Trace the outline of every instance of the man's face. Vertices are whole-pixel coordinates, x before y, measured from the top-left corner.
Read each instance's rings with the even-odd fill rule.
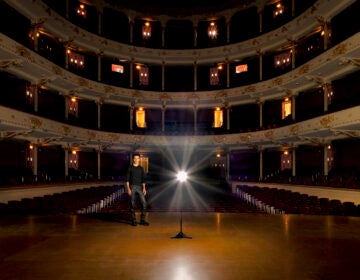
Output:
[[[134,165],[138,165],[140,161],[140,157],[138,156],[134,156],[133,159],[133,163]]]

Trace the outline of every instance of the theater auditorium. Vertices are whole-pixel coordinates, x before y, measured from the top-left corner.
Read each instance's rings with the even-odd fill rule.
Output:
[[[355,0],[133,0],[2,0],[0,7],[0,279],[59,279],[239,280],[320,280],[359,279],[360,225],[360,23],[360,2]],[[146,183],[146,225],[132,222],[129,194],[126,185],[127,171],[135,155],[139,155]],[[140,221],[141,205],[138,198],[135,202],[135,218]]]

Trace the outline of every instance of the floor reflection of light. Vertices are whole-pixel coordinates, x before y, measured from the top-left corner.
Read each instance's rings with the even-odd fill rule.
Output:
[[[188,270],[183,264],[181,264],[175,268],[174,276],[173,280],[194,280],[194,279]]]

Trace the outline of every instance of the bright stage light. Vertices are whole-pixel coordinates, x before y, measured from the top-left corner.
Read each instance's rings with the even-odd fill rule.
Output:
[[[187,173],[184,171],[179,171],[177,174],[177,179],[181,182],[183,182],[187,180]]]

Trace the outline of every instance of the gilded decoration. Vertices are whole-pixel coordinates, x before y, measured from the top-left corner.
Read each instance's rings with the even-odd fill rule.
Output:
[[[12,60],[8,60],[6,61],[1,61],[0,64],[0,69],[4,69],[12,66],[17,66],[21,64],[19,63],[21,62]]]
[[[214,141],[217,143],[224,143],[226,139],[226,137],[222,135],[218,135],[214,136]]]
[[[299,73],[301,75],[309,72],[310,68],[309,65],[303,65],[301,68],[300,66]]]
[[[172,100],[172,97],[167,93],[162,93],[160,97],[160,100],[164,101],[168,100]]]
[[[299,125],[295,125],[291,127],[290,128],[290,133],[293,135],[297,135],[299,132]]]
[[[93,140],[96,138],[96,133],[92,131],[86,131],[88,139]]]
[[[281,85],[283,83],[283,79],[281,78],[277,78],[273,80],[272,85],[275,86]]]
[[[32,125],[33,128],[40,128],[42,125],[42,120],[39,119],[34,117],[29,117],[29,120]]]
[[[80,86],[86,86],[87,88],[88,84],[88,80],[87,82],[86,80],[82,78],[78,78],[77,80],[77,84]]]
[[[217,92],[215,95],[214,99],[222,98],[226,98],[227,97],[227,93],[226,92],[222,90],[222,91]]]
[[[251,139],[251,135],[249,132],[248,134],[242,135],[241,134],[240,139],[242,142],[246,142],[250,140]]]
[[[115,134],[108,134],[107,137],[109,139],[113,142],[117,142],[119,139],[119,137]]]
[[[67,126],[62,126],[63,134],[67,135],[71,132],[71,128]]]
[[[113,93],[114,92],[114,88],[110,86],[104,86],[104,92],[107,93]]]
[[[334,50],[333,49],[332,56],[334,56],[334,57],[344,53],[347,51],[347,48],[346,44],[342,44],[338,45]]]
[[[63,72],[61,68],[56,66],[53,66],[52,68],[53,74],[54,72],[57,76],[58,75],[62,76]]]
[[[272,138],[274,133],[274,131],[272,130],[268,130],[270,131],[266,131],[264,134],[266,138]]]
[[[31,55],[30,51],[26,49],[26,48],[22,46],[16,45],[16,49],[15,52],[21,56],[29,60],[29,61],[33,61]]]
[[[249,86],[248,86],[244,89],[244,93],[255,92],[256,90],[256,86],[252,85]]]
[[[135,135],[133,138],[134,141],[132,142],[137,143],[144,143],[145,141],[145,136],[141,135]]]
[[[329,127],[334,120],[334,116],[332,115],[328,116],[327,116],[321,119],[319,122],[322,127]]]

